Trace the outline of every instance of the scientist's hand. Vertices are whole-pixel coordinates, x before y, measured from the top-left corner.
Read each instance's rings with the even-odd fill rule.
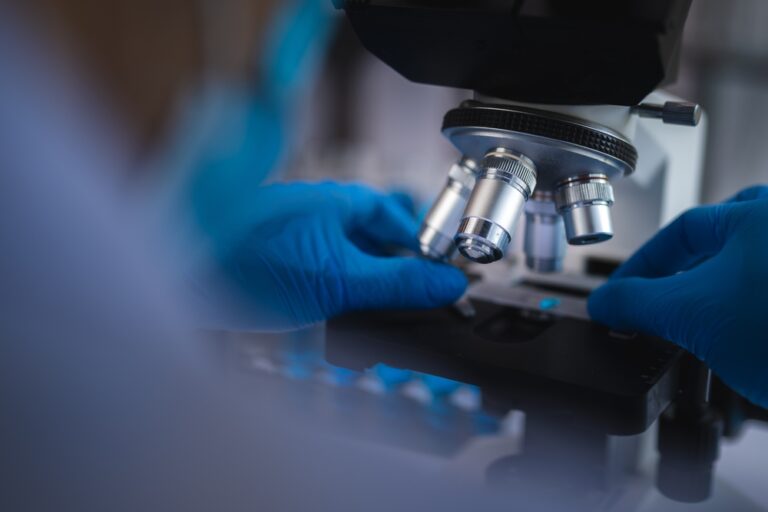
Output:
[[[705,362],[731,387],[756,404],[768,407],[768,187],[755,187],[744,191],[727,203],[702,207],[688,211],[654,237],[614,274],[607,284],[593,293],[589,302],[590,315],[596,320],[618,330],[645,332],[677,343]]]
[[[230,255],[228,267],[240,287],[245,287],[249,299],[264,316],[268,328],[298,327],[314,323],[351,310],[411,308],[430,308],[450,304],[462,295],[467,285],[466,276],[456,268],[415,257],[385,256],[395,249],[418,251],[418,223],[411,211],[412,205],[401,195],[384,195],[362,185],[344,185],[332,183],[310,184],[274,184],[260,189],[256,197],[262,212],[243,243]]]

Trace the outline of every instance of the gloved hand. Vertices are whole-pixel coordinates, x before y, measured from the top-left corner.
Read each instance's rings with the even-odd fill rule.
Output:
[[[465,275],[456,268],[415,257],[384,257],[391,248],[404,248],[418,251],[418,224],[402,195],[383,195],[363,185],[317,184],[277,184],[261,188],[254,199],[259,205],[260,217],[253,220],[246,238],[229,253],[225,267],[246,294],[255,311],[260,313],[264,328],[281,328],[305,326],[351,310],[405,308],[430,308],[450,304],[462,295],[467,285]]]
[[[732,388],[756,404],[768,407],[768,186],[747,189],[726,203],[701,207],[688,211],[654,237],[615,273],[607,284],[595,291],[590,298],[589,310],[592,318],[617,330],[645,332],[675,342],[701,359]]]

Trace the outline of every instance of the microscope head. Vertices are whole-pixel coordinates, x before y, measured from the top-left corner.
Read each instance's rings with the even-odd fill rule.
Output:
[[[566,245],[591,245],[613,238],[611,211],[615,201],[612,182],[634,172],[639,154],[632,141],[634,119],[638,116],[660,117],[666,122],[696,125],[700,112],[697,106],[688,104],[642,105],[641,101],[658,87],[675,78],[681,35],[691,0],[580,0],[455,0],[438,5],[426,0],[338,0],[366,48],[412,81],[474,90],[475,98],[446,113],[441,130],[463,156],[451,170],[447,183],[424,221],[420,239],[423,254],[431,258],[449,260],[457,251],[476,263],[491,263],[504,257],[525,212],[525,248],[527,267],[540,272],[560,271]]]

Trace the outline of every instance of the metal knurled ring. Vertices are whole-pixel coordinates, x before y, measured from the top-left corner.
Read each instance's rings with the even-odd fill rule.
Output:
[[[609,204],[614,204],[614,196],[613,189],[609,182],[605,181],[584,181],[562,186],[555,191],[555,201],[558,209],[572,205],[589,203],[597,201],[603,201]]]
[[[495,170],[500,173],[507,174],[520,180],[527,186],[529,196],[535,188],[537,177],[535,170],[519,160],[511,158],[506,158],[493,155],[489,155],[484,158],[482,165],[484,174],[488,170]]]

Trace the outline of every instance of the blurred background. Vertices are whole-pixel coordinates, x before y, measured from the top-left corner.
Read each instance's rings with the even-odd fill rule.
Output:
[[[382,187],[407,189],[423,202],[433,198],[457,152],[442,138],[439,128],[445,112],[470,96],[469,92],[410,83],[364,50],[342,16],[338,16],[335,34],[321,72],[302,111],[300,141],[287,161],[283,179],[359,179]],[[764,23],[768,16],[768,3],[763,0],[694,0],[685,35],[679,80],[666,89],[682,98],[702,104],[709,117],[709,128],[705,171],[700,194],[701,202],[713,202],[724,199],[751,184],[768,181],[768,145],[762,143],[768,135],[768,35]]]

